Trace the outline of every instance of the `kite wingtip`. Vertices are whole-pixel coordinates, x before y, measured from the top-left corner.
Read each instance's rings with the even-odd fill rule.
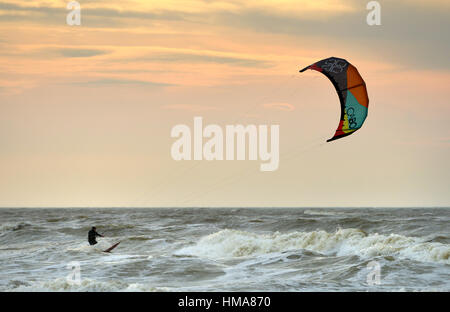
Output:
[[[304,68],[299,71],[301,73],[305,71],[311,67],[309,66],[308,66]]]

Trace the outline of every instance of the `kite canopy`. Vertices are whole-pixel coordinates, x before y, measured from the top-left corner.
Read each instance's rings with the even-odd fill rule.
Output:
[[[326,141],[329,142],[349,135],[361,128],[368,114],[368,105],[369,101],[365,82],[360,75],[356,68],[344,59],[334,57],[330,57],[313,64],[299,71],[303,72],[309,69],[319,71],[330,79],[334,86],[339,96],[341,107],[341,115],[339,124],[335,134],[331,139]]]

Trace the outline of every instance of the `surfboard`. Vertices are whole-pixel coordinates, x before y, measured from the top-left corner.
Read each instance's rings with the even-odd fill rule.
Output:
[[[109,249],[104,250],[104,252],[110,252],[120,244],[120,242],[119,242],[115,244],[108,248]]]

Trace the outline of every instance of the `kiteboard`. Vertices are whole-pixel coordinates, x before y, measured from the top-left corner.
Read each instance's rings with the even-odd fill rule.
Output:
[[[107,249],[102,252],[110,252],[120,244],[120,242],[116,243]]]

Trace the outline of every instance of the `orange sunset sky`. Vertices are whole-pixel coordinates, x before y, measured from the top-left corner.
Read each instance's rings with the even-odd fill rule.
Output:
[[[369,26],[366,22],[368,1],[315,0],[255,0],[241,1],[185,0],[175,1],[81,0],[81,26],[66,25],[67,1],[27,1],[8,0],[0,2],[0,207],[87,207],[270,206],[317,206],[328,207],[389,206],[450,206],[450,38],[450,1],[381,1],[381,26]],[[202,116],[205,124],[280,125],[280,166],[276,172],[259,172],[260,161],[174,161],[170,155],[172,127],[179,124],[193,125],[194,116]],[[334,134],[340,115],[339,101],[331,82],[319,73],[310,71],[300,74],[299,69],[330,56],[345,58],[357,68],[366,82],[370,100],[368,117],[363,128],[351,136],[329,143],[323,143]]]

